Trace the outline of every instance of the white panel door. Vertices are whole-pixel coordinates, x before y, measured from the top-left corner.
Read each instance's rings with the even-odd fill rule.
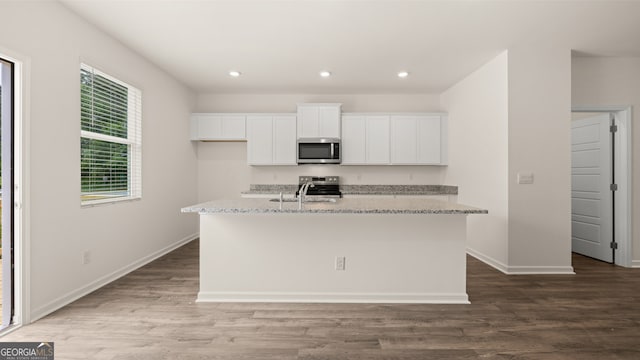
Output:
[[[441,164],[441,120],[440,116],[420,116],[417,120],[417,134],[418,138],[417,143],[417,151],[418,163],[423,164]]]
[[[390,160],[390,150],[389,145],[390,141],[389,128],[389,116],[367,116],[366,121],[366,162],[369,164],[389,164]]]
[[[611,139],[609,114],[605,114],[594,117],[573,121],[571,138],[572,152],[572,251],[581,254],[608,262],[612,262],[612,250],[610,246],[612,239],[612,193],[610,189],[612,168],[611,159]]]
[[[273,116],[273,165],[297,165],[296,150],[296,116]]]
[[[253,165],[271,165],[273,162],[273,124],[271,116],[248,116],[246,120],[247,122],[247,156],[248,164]]]

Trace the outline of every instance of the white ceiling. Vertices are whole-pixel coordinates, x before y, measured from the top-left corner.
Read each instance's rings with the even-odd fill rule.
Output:
[[[578,51],[580,55],[640,56],[640,2],[636,1],[414,1],[318,0],[260,1],[172,0],[58,0],[69,8],[161,67],[199,93],[418,93],[441,92],[504,50],[527,42],[564,46]],[[322,70],[330,70],[334,75],[326,80],[317,74]],[[411,75],[405,79],[398,79],[396,72],[407,69]],[[233,69],[243,73],[240,78],[231,78],[227,73]]]

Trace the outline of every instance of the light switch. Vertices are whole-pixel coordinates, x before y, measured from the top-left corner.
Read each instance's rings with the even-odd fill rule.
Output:
[[[533,173],[518,173],[517,176],[517,180],[518,184],[533,184],[534,180],[534,176]]]

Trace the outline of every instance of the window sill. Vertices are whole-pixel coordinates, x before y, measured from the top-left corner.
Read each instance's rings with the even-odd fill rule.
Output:
[[[109,198],[105,198],[93,200],[89,200],[81,201],[81,208],[89,208],[99,206],[112,205],[123,202],[130,202],[139,200],[143,199],[139,196],[137,197],[129,197]]]

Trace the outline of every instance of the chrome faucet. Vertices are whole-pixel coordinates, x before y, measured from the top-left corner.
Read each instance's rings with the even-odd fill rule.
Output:
[[[309,187],[315,187],[315,185],[310,181],[308,181],[301,186],[298,193],[298,210],[302,210],[302,204],[307,193]]]

